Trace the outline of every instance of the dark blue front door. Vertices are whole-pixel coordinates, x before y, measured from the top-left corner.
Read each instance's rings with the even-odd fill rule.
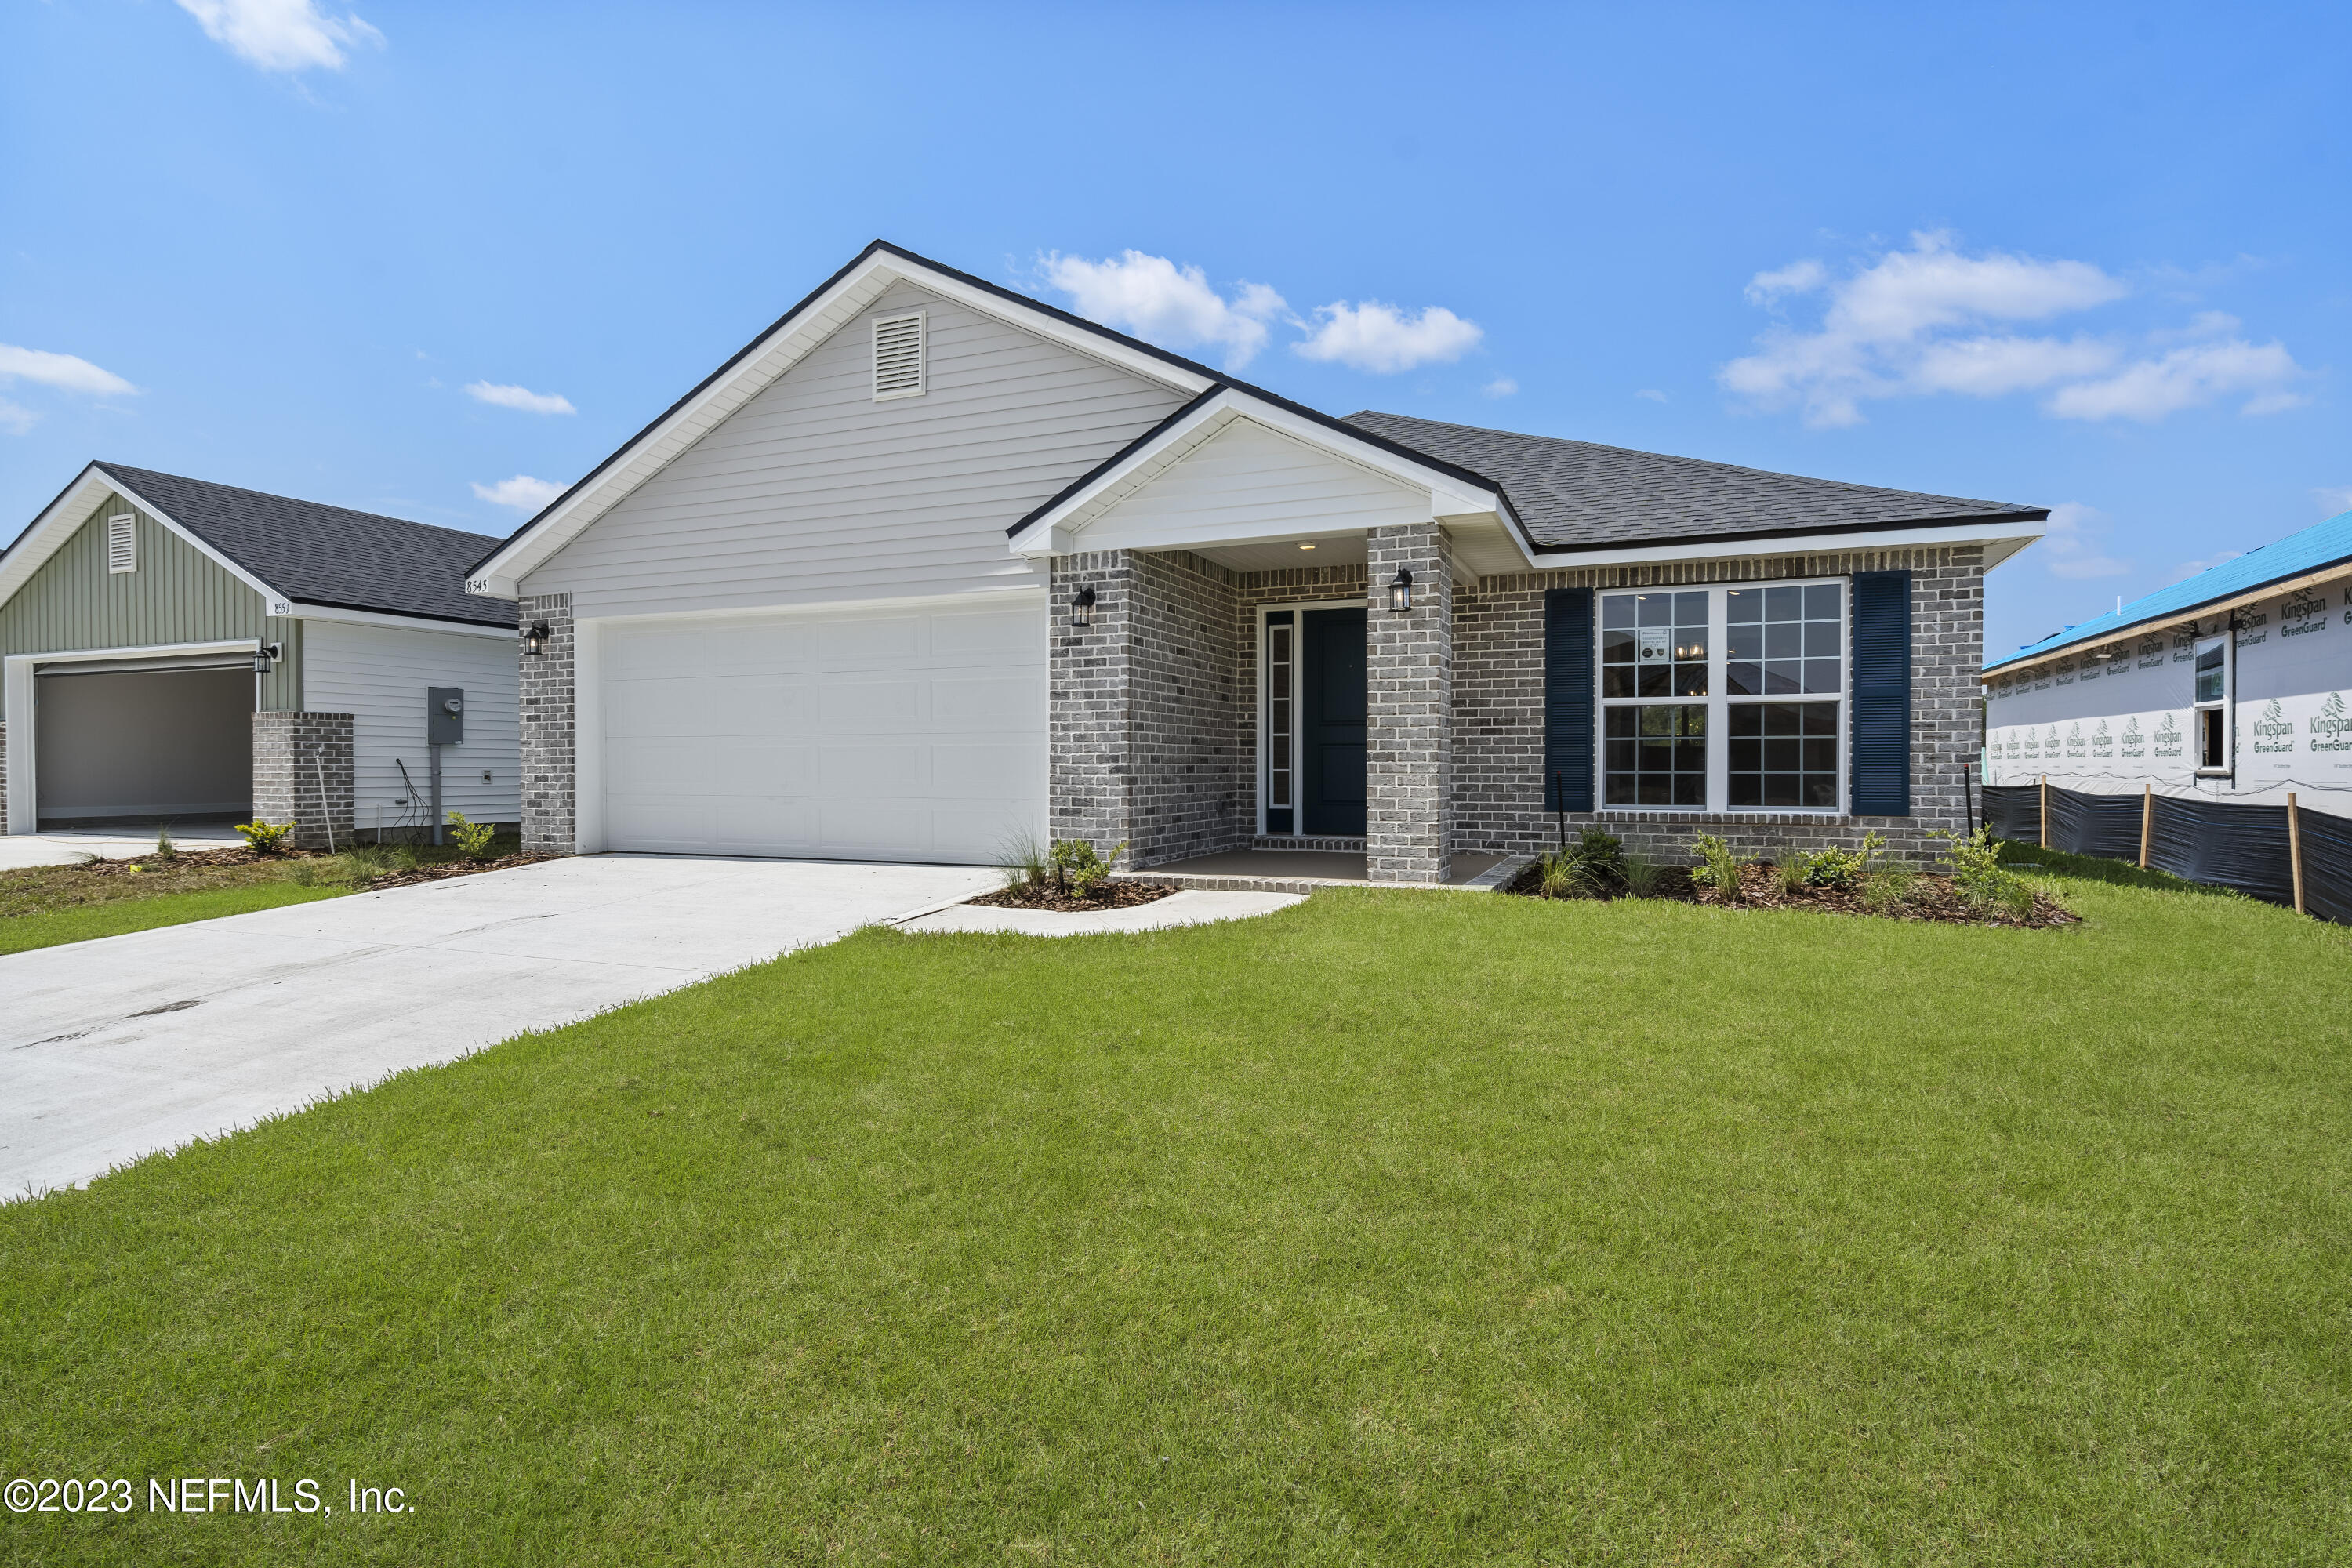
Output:
[[[1302,831],[1308,836],[1361,837],[1367,829],[1367,612],[1361,608],[1306,611],[1302,616]]]

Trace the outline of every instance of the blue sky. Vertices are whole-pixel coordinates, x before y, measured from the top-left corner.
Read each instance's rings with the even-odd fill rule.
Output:
[[[1334,414],[1366,406],[1877,484],[2061,507],[2053,537],[1990,577],[1987,649],[1994,654],[2352,505],[2346,378],[2352,371],[2352,146],[2341,79],[2352,14],[2337,7],[1440,8],[546,6],[240,0],[45,0],[0,13],[0,535],[12,535],[93,456],[499,534],[521,521],[534,485],[569,483],[876,236],[1139,331]]]

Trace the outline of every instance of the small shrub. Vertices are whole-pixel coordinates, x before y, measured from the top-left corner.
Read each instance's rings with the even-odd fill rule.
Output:
[[[1538,889],[1544,897],[1558,899],[1606,897],[1627,886],[1627,868],[1621,838],[1596,828],[1585,828],[1574,845],[1539,856],[1538,863]]]
[[[177,858],[179,851],[169,832],[168,826],[162,826],[159,831],[155,852],[156,858],[168,861]]]
[[[1916,890],[1916,874],[1908,866],[1890,865],[1872,872],[1864,884],[1863,900],[1864,909],[1874,915],[1894,915],[1901,913],[1908,905]]]
[[[404,844],[383,846],[364,846],[339,858],[350,876],[356,880],[366,880],[380,877],[415,869],[418,863],[414,848]]]
[[[235,828],[257,855],[273,856],[284,853],[287,847],[286,841],[297,826],[297,823],[272,824],[257,819],[249,823],[235,825]]]
[[[1652,897],[1656,893],[1665,869],[1661,864],[1637,856],[1624,857],[1622,864],[1626,891],[1630,897],[1640,899]]]
[[[1938,829],[1932,834],[1948,842],[1943,858],[1951,868],[1955,886],[1973,912],[1983,918],[2003,917],[2022,921],[2032,917],[2035,889],[2022,876],[2000,865],[2000,847],[1986,826],[1966,836]]]
[[[1000,867],[1007,890],[1043,885],[1053,864],[1050,848],[1034,834],[1024,831],[1008,835],[999,847],[1003,858]]]
[[[1740,896],[1739,860],[1725,841],[1717,836],[1699,833],[1693,841],[1692,851],[1699,862],[1691,873],[1694,883],[1700,887],[1712,889],[1735,900]]]
[[[492,858],[490,845],[495,833],[494,825],[487,823],[474,824],[460,812],[453,810],[446,815],[451,837],[466,859],[478,862]]]
[[[1060,888],[1081,898],[1092,898],[1110,873],[1117,860],[1128,846],[1125,840],[1113,847],[1107,858],[1098,855],[1091,840],[1055,840],[1049,858]]]
[[[1998,913],[2020,922],[2031,920],[2033,912],[2036,890],[2034,885],[2011,872],[1993,896],[1993,905]]]
[[[1778,892],[1782,899],[1793,898],[1801,892],[1806,885],[1804,873],[1800,856],[1793,854],[1785,855],[1773,867]]]

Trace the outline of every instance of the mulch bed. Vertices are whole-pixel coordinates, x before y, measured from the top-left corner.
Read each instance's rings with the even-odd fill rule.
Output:
[[[1022,885],[968,900],[971,905],[1079,912],[1133,907],[1153,902],[1180,889],[1171,886],[1116,879],[1098,885],[1093,896],[1084,898],[1058,893],[1051,883]]]
[[[1877,911],[1867,909],[1861,890],[1808,887],[1788,896],[1781,892],[1776,868],[1766,862],[1741,866],[1741,897],[1735,901],[1715,889],[1701,889],[1692,881],[1688,868],[1664,868],[1649,898],[1734,909],[1796,910],[1916,921],[2040,930],[2079,923],[2081,920],[2042,892],[2035,892],[2032,917],[2022,921],[1978,914],[1968,905],[1950,876],[1927,871],[1915,875],[1901,908]],[[1511,885],[1512,893],[1538,897],[1538,868],[1532,866]]]
[[[305,860],[334,858],[324,850],[287,849],[272,856],[261,856],[247,846],[207,850],[182,850],[169,858],[151,853],[117,858],[98,858],[68,868],[80,874],[104,878],[150,875],[162,870],[270,864],[291,864]],[[377,890],[535,863],[558,857],[539,853],[515,853],[486,861],[452,860],[390,873],[368,880],[366,889]]]

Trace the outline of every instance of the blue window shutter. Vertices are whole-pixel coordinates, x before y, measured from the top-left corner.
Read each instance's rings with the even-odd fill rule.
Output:
[[[1582,812],[1593,810],[1594,735],[1593,592],[1589,589],[1555,589],[1545,594],[1545,771],[1542,796],[1547,811],[1563,807],[1553,780],[1560,780],[1566,810]]]
[[[1909,780],[1911,573],[1906,570],[1855,573],[1853,579],[1852,810],[1855,816],[1910,816]]]

